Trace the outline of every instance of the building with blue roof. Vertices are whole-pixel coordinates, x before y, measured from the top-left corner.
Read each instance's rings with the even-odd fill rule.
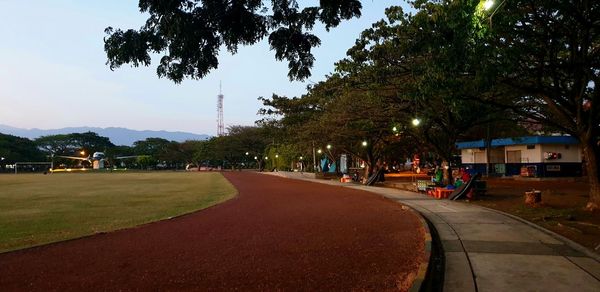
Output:
[[[490,174],[509,176],[519,175],[524,176],[549,177],[559,177],[582,176],[582,149],[578,140],[570,136],[527,136],[523,137],[494,139],[490,143],[489,154],[484,140],[460,142],[455,145],[461,152],[461,159],[463,166],[473,169],[475,172],[486,173],[489,156]]]

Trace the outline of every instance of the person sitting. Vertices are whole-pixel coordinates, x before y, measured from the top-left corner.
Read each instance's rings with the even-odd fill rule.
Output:
[[[434,176],[432,177],[432,181],[438,184],[441,184],[443,179],[443,173],[441,169],[436,167],[436,169],[434,173]]]

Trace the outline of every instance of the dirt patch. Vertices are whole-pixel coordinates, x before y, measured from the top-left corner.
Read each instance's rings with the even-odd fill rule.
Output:
[[[600,212],[589,212],[584,210],[588,200],[588,184],[584,181],[555,180],[549,181],[539,181],[487,178],[487,194],[476,198],[472,203],[503,211],[520,217],[557,233],[600,253]],[[524,205],[524,193],[532,189],[540,190],[542,194],[542,204],[532,207]]]

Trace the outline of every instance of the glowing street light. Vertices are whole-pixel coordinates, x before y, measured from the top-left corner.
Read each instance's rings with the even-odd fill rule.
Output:
[[[486,10],[488,10],[492,8],[494,4],[494,1],[492,0],[486,0],[483,4],[483,8]]]
[[[321,154],[323,152],[321,151],[323,150],[319,149],[318,148],[317,153]]]
[[[278,154],[277,155],[276,153],[275,158],[278,158]]]
[[[330,150],[332,146],[329,144],[325,147],[329,150]]]
[[[490,29],[492,28],[492,19],[493,17],[499,9],[506,1],[507,0],[503,0],[498,4],[495,3],[494,0],[485,0],[481,6],[482,9],[486,11],[492,11],[489,15],[488,17],[489,21]]]
[[[300,156],[299,159],[302,160],[303,160],[303,156]]]
[[[417,126],[419,125],[421,121],[417,118],[414,118],[412,121],[413,126]]]
[[[83,157],[85,155],[85,151],[81,150],[83,151],[80,151],[80,153]]]
[[[391,129],[395,132],[397,132],[397,127],[395,126]]]
[[[366,140],[362,142],[362,146],[365,147],[368,145],[367,141]]]
[[[254,156],[254,159],[257,160],[258,160],[257,156]]]
[[[248,156],[249,154],[249,152],[245,152],[245,155]]]

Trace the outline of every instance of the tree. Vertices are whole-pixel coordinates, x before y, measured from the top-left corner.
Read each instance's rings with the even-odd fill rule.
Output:
[[[150,157],[154,164],[148,164],[150,160],[144,158],[143,162],[148,166],[154,165],[158,162],[164,162],[170,165],[178,162],[179,156],[178,158],[177,147],[178,143],[161,138],[147,138],[147,139],[139,141],[134,142],[133,147],[136,154]]]
[[[456,151],[455,145],[458,140],[465,137],[469,131],[475,127],[510,117],[493,106],[474,102],[466,98],[478,91],[479,79],[471,67],[473,32],[480,30],[479,22],[473,22],[470,16],[459,11],[468,7],[451,4],[445,6],[427,2],[421,6],[415,15],[406,15],[400,7],[391,7],[386,10],[387,20],[379,21],[362,33],[355,46],[348,50],[348,57],[337,63],[337,71],[350,79],[355,90],[369,91],[388,98],[381,101],[397,107],[393,122],[399,136],[405,139],[412,138],[435,153],[447,167],[444,168],[446,183],[452,181],[450,163]],[[414,118],[418,118],[421,123],[418,128],[410,126]],[[378,115],[386,112],[380,110],[370,112]]]
[[[134,151],[133,147],[122,145],[118,145],[120,146],[115,146],[110,148],[105,151],[105,156],[111,166],[126,165],[128,162],[135,161],[136,157],[136,153]],[[115,158],[120,156],[129,156],[129,158],[116,160],[118,159]],[[107,167],[106,163],[104,167]]]
[[[16,162],[33,162],[46,161],[48,160],[42,151],[39,150],[34,142],[28,139],[10,135],[2,134],[0,132],[0,166],[3,171],[6,164],[13,164]]]
[[[71,154],[75,151],[73,149],[74,145],[71,144],[70,136],[67,134],[60,134],[54,135],[43,136],[39,138],[35,139],[36,145],[44,152],[49,155],[56,154]]]
[[[205,142],[205,141],[188,140],[181,143],[179,143],[179,151],[184,162],[190,164],[200,167],[201,161],[197,159],[196,153],[201,150]]]
[[[136,162],[140,167],[142,169],[148,169],[151,165],[155,165],[156,164],[156,160],[150,156],[146,155],[141,155],[136,158]]]
[[[147,138],[147,139],[134,142],[133,147],[134,151],[139,155],[145,155],[152,156],[156,159],[159,159],[160,155],[164,154],[167,150],[167,148],[170,143],[171,142],[167,140],[162,138]]]
[[[531,1],[514,0],[508,1],[501,7],[493,7],[499,11],[492,17],[488,14],[483,14],[483,23],[487,25],[486,37],[480,47],[481,55],[487,57],[479,59],[482,72],[487,73],[487,79],[495,80],[494,85],[518,93],[509,103],[496,100],[494,94],[487,95],[484,101],[502,108],[509,108],[524,119],[536,121],[577,138],[581,143],[586,164],[590,187],[588,210],[600,209],[600,125],[600,34],[600,2],[584,0],[565,1],[555,0]]]
[[[105,151],[115,146],[107,137],[100,136],[96,133],[92,132],[86,132],[84,133],[76,133],[52,135],[45,136],[35,139],[36,144],[45,152],[49,154],[68,155],[74,154],[80,151],[84,151],[89,154],[89,153],[99,151]]]
[[[357,89],[348,85],[348,78],[335,73],[325,81],[317,84],[309,88],[308,93],[299,98],[289,98],[275,95],[270,99],[261,98],[265,107],[260,112],[267,117],[263,121],[268,120],[274,125],[281,128],[284,140],[295,145],[300,153],[309,153],[308,148],[315,146],[321,149],[330,160],[337,161],[339,154],[348,153],[360,158],[367,162],[366,175],[372,173],[372,167],[381,156],[391,134],[391,121],[400,114],[397,104],[390,104],[388,97],[382,91]],[[367,141],[367,147],[362,146],[363,141]],[[330,145],[330,150],[324,147]]]
[[[237,153],[241,156],[240,158],[245,165],[249,165],[254,159],[255,156],[258,169],[262,169],[264,158],[264,154],[267,146],[270,142],[269,132],[266,127],[248,126],[232,126],[228,128],[228,135],[229,139],[227,143],[231,143],[230,151]]]
[[[268,36],[268,40],[277,60],[288,60],[289,78],[301,80],[309,77],[314,60],[311,50],[320,44],[320,39],[310,32],[317,22],[324,23],[327,30],[338,25],[343,20],[359,17],[362,6],[359,0],[334,0],[320,1],[320,5],[301,8],[295,0],[272,0],[270,7],[262,0],[225,1],[221,0],[173,0],[167,1],[139,0],[140,12],[149,14],[147,21],[139,30],[126,30],[106,28],[105,49],[111,70],[125,64],[149,66],[151,62],[151,53],[162,54],[157,70],[158,77],[166,77],[179,84],[184,78],[200,79],[218,66],[218,52],[223,45],[230,53],[236,53],[239,45],[253,45]]]
[[[216,160],[215,153],[215,146],[214,139],[208,139],[210,140],[200,141],[199,142],[194,152],[193,156],[193,160],[197,162],[199,167],[205,166],[208,167],[214,166],[213,162]]]

